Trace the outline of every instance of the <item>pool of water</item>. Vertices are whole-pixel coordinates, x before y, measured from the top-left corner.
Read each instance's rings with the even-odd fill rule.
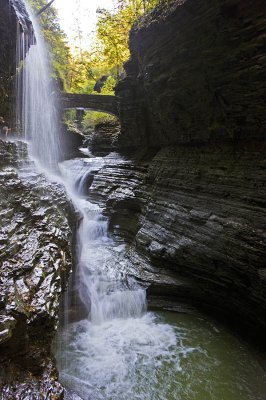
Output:
[[[157,400],[266,400],[266,374],[251,350],[222,326],[206,318],[181,313],[167,312],[153,313],[149,312],[138,318],[116,319],[93,325],[89,320],[83,320],[69,325],[68,330],[60,333],[60,345],[57,345],[56,355],[60,372],[60,380],[67,387],[75,392],[83,399],[125,400],[123,399]]]

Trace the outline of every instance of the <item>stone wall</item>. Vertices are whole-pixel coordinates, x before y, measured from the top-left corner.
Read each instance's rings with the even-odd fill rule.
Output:
[[[14,76],[15,62],[16,34],[16,27],[17,21],[14,13],[8,1],[0,0],[0,46],[0,52],[1,56],[0,61],[0,116],[3,116],[8,122],[10,118],[11,104],[11,99],[12,77]]]

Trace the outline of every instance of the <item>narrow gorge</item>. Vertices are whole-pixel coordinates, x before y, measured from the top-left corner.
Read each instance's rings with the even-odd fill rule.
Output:
[[[118,111],[119,123],[100,124],[81,146],[81,135],[75,134],[70,140],[60,121],[63,106],[50,75],[46,52],[35,17],[24,0],[0,0],[0,31],[2,56],[0,60],[0,115],[20,123],[23,134],[0,138],[0,364],[0,399],[132,400],[264,400],[266,391],[265,335],[266,331],[265,196],[266,66],[265,44],[266,34],[266,5],[264,0],[179,0],[160,4],[144,15],[132,28],[129,40],[130,58],[124,66],[125,74],[116,86],[114,102]]]

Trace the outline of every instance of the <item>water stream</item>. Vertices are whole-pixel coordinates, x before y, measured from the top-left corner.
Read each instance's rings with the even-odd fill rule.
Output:
[[[99,206],[91,202],[89,192],[85,190],[92,175],[105,166],[106,158],[82,157],[59,163],[61,176],[55,178],[65,185],[68,194],[77,211],[80,222],[77,234],[77,264],[66,297],[64,315],[55,346],[55,351],[61,382],[84,400],[94,399],[114,400],[135,399],[146,400],[265,400],[266,386],[265,373],[247,346],[216,324],[205,318],[173,313],[152,313],[147,311],[146,292],[133,278],[127,275],[126,245],[113,239],[108,232],[108,222]],[[61,157],[61,150],[58,120],[53,86],[50,76],[44,44],[40,36],[38,27],[31,13],[37,42],[29,49],[21,77],[22,81],[18,84],[22,98],[19,116],[25,137],[29,140],[31,156],[48,169],[56,166]],[[18,40],[23,49],[25,37],[23,32]],[[119,161],[119,155],[113,157],[113,162]],[[78,302],[73,302],[71,296],[77,296]]]

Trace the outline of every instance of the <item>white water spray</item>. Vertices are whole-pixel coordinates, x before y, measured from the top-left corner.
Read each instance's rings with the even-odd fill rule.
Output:
[[[17,82],[17,127],[19,127],[25,140],[29,141],[29,146],[30,156],[35,159],[44,167],[50,169],[55,168],[59,160],[63,158],[60,143],[60,130],[58,114],[58,108],[55,84],[52,77],[46,45],[42,37],[38,23],[34,14],[26,2],[26,7],[33,25],[35,38],[32,32],[23,32],[20,27],[18,28],[17,49],[17,63],[18,67]]]

